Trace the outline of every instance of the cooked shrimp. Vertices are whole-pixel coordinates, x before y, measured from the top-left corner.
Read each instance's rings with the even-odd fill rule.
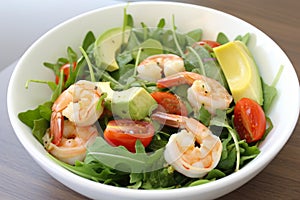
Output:
[[[222,144],[220,139],[216,136],[205,126],[195,119],[182,116],[157,112],[152,115],[152,119],[156,120],[163,124],[174,127],[181,128],[182,130],[176,134],[172,134],[165,148],[164,155],[165,160],[171,165],[172,165],[174,169],[188,177],[195,178],[200,178],[206,175],[210,171],[216,167],[220,159],[222,150]]]
[[[63,127],[64,117],[68,118],[72,122],[73,122],[78,126],[88,126],[94,124],[99,118],[103,111],[103,105],[98,105],[101,95],[101,91],[94,82],[83,80],[81,80],[72,85],[61,94],[54,103],[52,107],[52,112],[50,126],[50,132],[53,137],[52,143],[57,145],[61,142],[61,137],[63,134]]]
[[[215,80],[199,74],[191,72],[181,72],[164,78],[157,81],[157,87],[161,88],[165,88],[185,84],[192,85],[187,91],[187,98],[192,107],[197,111],[203,106],[212,114],[215,114],[216,109],[227,109],[232,101],[232,96],[228,92],[219,82]]]
[[[150,81],[155,82],[163,77],[172,75],[173,74],[180,72],[185,71],[184,63],[182,58],[174,54],[157,54],[159,55],[154,55],[147,58],[139,64],[138,68],[137,66],[138,77],[142,79]]]
[[[49,128],[43,139],[44,140],[44,144],[49,153],[56,157],[58,159],[69,164],[74,165],[76,160],[82,161],[85,157],[86,153],[86,148],[89,143],[93,141],[98,134],[97,128],[94,125],[90,126],[78,127],[72,122],[68,120],[64,120],[63,134],[60,142],[57,146],[49,141],[50,135]]]

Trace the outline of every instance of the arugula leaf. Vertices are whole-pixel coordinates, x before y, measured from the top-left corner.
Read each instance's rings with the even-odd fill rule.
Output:
[[[69,64],[70,62],[72,65],[72,63],[77,61],[77,55],[75,51],[70,47],[67,47],[67,52]],[[71,71],[70,72],[71,74]]]
[[[170,167],[164,167],[165,161],[163,155],[163,149],[160,149],[149,155],[145,151],[143,146],[139,140],[136,144],[136,153],[132,153],[128,151],[123,147],[113,147],[109,145],[105,142],[103,138],[98,137],[95,142],[92,146],[88,147],[87,156],[84,162],[84,165],[88,165],[89,163],[98,162],[107,168],[114,170],[115,173],[129,173],[129,184],[126,186],[129,188],[157,189],[162,188],[173,188],[177,185],[185,184],[191,179],[173,170],[170,170]],[[85,169],[85,174],[82,175],[86,177],[92,178]],[[71,167],[74,173],[79,173],[78,170]],[[120,184],[117,180],[111,179],[116,184]],[[92,177],[96,177],[95,173]],[[91,173],[94,174],[93,170]]]
[[[162,168],[164,169],[154,171],[152,172],[146,173],[144,178],[143,180],[143,184],[141,187],[144,189],[152,189],[169,188],[174,188],[175,184],[176,186],[176,181],[174,180],[174,176],[171,172],[170,174],[166,168]]]
[[[233,169],[235,162],[236,164],[237,156],[237,150],[234,148],[232,148],[232,149],[228,151],[228,155],[225,160],[222,156],[217,166],[217,168],[227,171],[231,171]]]
[[[265,113],[268,113],[273,102],[277,95],[277,91],[276,87],[275,87],[280,77],[283,70],[283,65],[281,65],[278,71],[276,76],[271,85],[266,84],[262,78],[261,77],[263,92],[264,101],[263,108]]]
[[[33,121],[34,125],[32,131],[32,133],[37,140],[42,144],[43,144],[43,139],[42,139],[50,125],[50,122],[47,120],[43,118],[41,118]]]
[[[237,40],[242,42],[247,45],[250,39],[250,35],[251,37],[250,33],[247,33],[243,36],[239,35],[233,40]]]
[[[32,129],[32,133],[41,144],[43,144],[43,142],[42,138],[46,132],[50,125],[51,111],[52,104],[51,100],[40,105],[34,109],[32,110],[28,110],[24,112],[19,112],[18,117],[21,121]]]
[[[192,66],[193,64],[192,70],[197,72],[197,73],[201,74],[205,76],[207,76],[206,74],[206,70],[205,70],[203,62],[201,57],[194,48],[190,47],[187,48],[189,53],[188,53],[186,57],[185,62],[189,62]]]
[[[244,140],[240,140],[236,132],[229,124],[228,120],[226,116],[226,111],[217,110],[217,114],[212,119],[209,126],[220,126],[226,128],[228,132],[223,132],[226,134],[221,134],[222,142],[222,151],[221,158],[216,169],[218,169],[227,174],[231,173],[238,170],[246,164],[249,161],[257,156],[260,152],[259,148],[255,145],[251,146]]]
[[[187,39],[187,44],[190,46],[194,44],[196,42],[201,40],[203,34],[203,30],[201,29],[195,29],[185,34],[188,36]]]
[[[161,54],[163,53],[163,48],[161,44],[158,40],[156,40],[149,38],[151,39],[147,39],[143,42],[138,45],[132,49],[132,55],[134,59],[137,59],[137,57],[139,49],[141,49],[140,59],[141,61],[152,55]]]
[[[40,105],[39,107],[38,105],[39,112],[41,117],[48,121],[50,121],[51,116],[52,112],[52,109],[51,108],[53,104],[51,101],[49,101],[45,102],[46,103]]]
[[[38,106],[37,108],[32,110],[28,110],[25,112],[20,112],[18,115],[18,117],[21,121],[32,129],[33,129],[34,125],[34,120],[40,119],[41,117],[40,112]]]
[[[134,71],[135,67],[133,64],[129,64],[125,65],[119,68],[120,69],[112,73],[112,76],[116,78],[120,83],[121,84],[127,84],[129,79],[130,78],[134,75]]]
[[[95,68],[93,64],[91,62],[88,56],[86,51],[81,47],[79,48],[83,56],[83,57],[85,60],[88,66],[89,71],[90,75],[90,78],[92,82],[95,82],[96,80],[94,73],[93,68]]]
[[[203,124],[206,126],[208,126],[210,122],[211,116],[211,115],[202,105],[199,111],[198,120]]]
[[[221,167],[227,169],[227,167],[232,165],[232,167],[234,163],[236,163],[236,166],[234,171],[238,171],[239,170],[240,158],[240,150],[238,140],[238,135],[234,129],[229,125],[228,120],[226,116],[226,111],[218,110],[216,112],[216,116],[214,116],[210,122],[210,125],[213,126],[218,126],[226,128],[231,136],[234,142],[234,146],[235,146],[234,150],[226,151],[228,151],[228,155],[225,161],[224,159],[222,164],[219,163]],[[233,153],[237,154],[234,157]],[[233,159],[233,158],[237,160],[235,161]]]
[[[53,103],[48,101],[38,106],[34,109],[25,111],[18,114],[18,117],[21,121],[32,129],[34,128],[34,120],[38,120],[42,118],[48,121],[50,121],[51,112],[51,108]]]
[[[134,23],[133,21],[133,17],[129,14],[127,14],[127,7],[125,7],[123,13],[123,19],[122,34],[122,44],[126,43],[125,42],[125,34],[124,34],[127,27],[133,27]]]
[[[59,96],[63,90],[63,83],[64,79],[63,78],[63,71],[60,71],[59,82],[56,87],[51,96],[51,101],[54,102],[55,102],[55,101]]]
[[[82,43],[82,48],[86,51],[87,51],[91,44],[92,45],[95,41],[96,39],[92,31],[89,31],[86,35]]]
[[[222,84],[225,88],[228,88],[226,79],[221,68],[215,60],[207,50],[207,49],[199,45],[198,45],[194,47],[189,47],[188,50],[189,50],[185,58],[185,66],[189,67],[188,68],[187,70],[189,71],[193,70],[203,75],[216,80]]]
[[[62,66],[68,63],[69,62],[67,58],[66,58],[60,57],[62,58],[58,58],[56,62],[57,63],[54,63],[44,62],[43,65],[48,68],[54,71],[54,73],[57,77],[58,75],[59,77],[60,71],[61,66]]]
[[[206,175],[205,179],[212,180],[221,178],[226,176],[226,174],[220,170],[218,169],[213,169]]]
[[[228,151],[227,147],[229,143],[232,139],[232,138],[231,134],[228,134],[228,137],[222,141],[222,148],[221,159],[227,159],[228,155]]]
[[[164,18],[161,18],[158,23],[157,26],[158,30],[164,28],[166,23]]]
[[[122,56],[119,55],[125,54],[129,54],[131,55],[131,59],[133,59],[132,53],[132,49],[136,48],[135,47],[140,45],[142,41],[139,40],[138,35],[139,32],[135,29],[133,29],[130,36],[128,41],[125,47],[124,46],[124,50],[116,55],[116,56],[121,58]],[[123,60],[119,59],[118,61],[119,65],[122,65],[121,62]],[[130,58],[129,60],[124,62],[124,64],[126,64],[131,61]],[[127,60],[126,58],[125,60]]]
[[[241,148],[243,148],[243,152],[241,154],[240,162],[240,166],[244,166],[247,162],[255,158],[260,152],[260,151],[258,147],[254,145],[255,146],[249,146],[249,144],[248,144],[244,141],[241,143],[240,144]]]
[[[267,127],[263,136],[257,143],[258,146],[263,140],[264,142],[264,140],[267,136],[269,133],[273,128],[274,127],[272,121],[269,117],[266,117]]]
[[[277,90],[276,88],[271,86],[267,84],[262,80],[263,96],[264,100],[263,105],[263,109],[265,113],[269,112],[270,106],[271,108],[272,103],[277,95]]]
[[[216,41],[222,45],[223,44],[225,44],[229,42],[230,41],[226,35],[222,32],[218,33]]]
[[[168,142],[168,140],[170,136],[170,134],[160,131],[158,131],[153,137],[150,144],[148,145],[147,149],[151,151],[155,151],[159,149],[164,148]]]
[[[29,83],[34,82],[34,83],[38,83],[47,84],[49,88],[53,91],[55,91],[55,90],[57,86],[57,84],[55,82],[51,81],[36,80],[27,80],[25,86],[26,89],[28,89],[29,85]]]
[[[175,18],[173,14],[172,19],[172,26],[173,24],[172,29],[173,39],[175,43],[175,45],[178,51],[180,56],[183,57],[184,57],[183,49],[181,49],[180,40],[184,41],[184,39],[181,39],[184,37],[180,37],[180,35],[176,33]]]
[[[205,179],[198,179],[200,180],[193,181],[193,182],[188,185],[190,186],[194,186],[201,185],[212,181]]]
[[[129,182],[128,173],[124,173],[116,171],[100,163],[95,161],[87,163],[79,161],[75,161],[75,165],[70,165],[59,160],[50,154],[48,154],[51,159],[58,164],[68,170],[80,176],[94,181],[112,185],[117,186],[125,186],[129,184]]]
[[[217,36],[217,37],[216,41],[222,45],[227,43],[230,42],[230,41],[226,35],[225,33],[221,32],[219,32]],[[233,40],[237,40],[242,42],[246,44],[247,45],[249,41],[251,36],[250,33],[246,33],[244,36],[240,35],[236,36],[237,37]]]
[[[81,60],[77,61],[78,57],[76,53],[71,47],[67,47],[67,54],[68,58],[64,58],[62,57],[57,59],[56,63],[43,62],[44,66],[52,70],[56,76],[59,76],[59,82],[57,86],[55,87],[54,83],[50,82],[42,81],[40,81],[41,82],[48,83],[49,87],[55,92],[52,95],[52,101],[54,101],[60,94],[63,89],[67,88],[75,82],[81,65],[80,64]],[[64,77],[63,71],[61,69],[62,66],[67,65],[65,64],[70,64],[70,68],[68,78],[69,79],[65,80],[64,79],[65,83],[62,81]],[[89,39],[85,38],[90,41],[92,36],[89,36],[93,33],[88,33],[89,37]],[[85,45],[89,45],[87,44],[91,42],[89,41],[85,41]],[[75,69],[75,64],[76,62],[77,66]],[[33,82],[39,82],[38,80]]]
[[[133,59],[132,52],[130,51],[125,51],[117,55],[116,59],[118,63],[120,68],[118,68],[120,69],[113,72],[112,71],[112,75],[115,77],[113,74],[118,73],[118,76],[117,78],[116,76],[116,79],[118,79],[119,76],[120,77],[121,73],[119,73],[118,72],[128,65],[134,65],[130,63]]]
[[[144,179],[144,174],[142,173],[131,173],[130,176],[130,182],[131,184],[136,183],[141,183],[137,185],[140,185],[138,186],[140,187],[142,183],[143,177]],[[138,187],[134,186],[132,187],[137,188],[138,188]]]
[[[108,144],[102,137],[97,137],[96,141],[94,142],[92,146],[88,147],[87,152],[87,156],[84,162],[88,162],[92,160],[97,160],[105,165],[110,167],[119,171],[134,173],[140,173],[153,170],[153,168],[162,168],[164,161],[157,162],[163,157],[163,149],[158,150],[152,154],[148,155],[144,152],[141,151],[141,148],[144,148],[140,141],[137,139],[136,147],[137,153],[130,153],[127,149],[120,147],[113,147]]]

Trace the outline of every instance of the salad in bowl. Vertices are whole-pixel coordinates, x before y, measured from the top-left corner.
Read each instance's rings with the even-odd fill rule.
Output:
[[[70,42],[60,52],[50,56],[43,56],[42,67],[48,73],[43,76],[28,78],[24,84],[27,93],[44,88],[47,94],[41,99],[37,98],[26,108],[18,109],[17,118],[31,133],[35,144],[43,153],[48,161],[83,181],[103,187],[116,188],[127,191],[180,191],[190,188],[201,188],[225,180],[239,173],[259,157],[268,134],[274,132],[273,120],[270,114],[278,98],[277,84],[280,80],[285,66],[280,64],[266,80],[253,51],[253,42],[261,32],[252,33],[251,30],[233,34],[220,31],[214,32],[200,23],[191,27],[181,28],[182,22],[176,11],[156,19],[144,19],[135,13],[139,2],[113,8],[121,13],[115,26],[103,24],[102,30],[89,28],[80,33],[82,39],[76,41],[76,47]],[[174,3],[174,7],[179,9],[181,4]],[[78,24],[85,18],[78,17]],[[56,30],[63,30],[63,25]],[[74,22],[70,20],[69,27]],[[104,9],[101,13],[109,12]],[[257,171],[247,177],[253,176]]]

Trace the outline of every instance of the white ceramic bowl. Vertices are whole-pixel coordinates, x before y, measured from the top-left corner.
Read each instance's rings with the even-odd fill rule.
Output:
[[[128,13],[132,14],[136,23],[143,22],[150,26],[155,26],[160,18],[164,17],[170,26],[173,13],[175,16],[176,24],[180,31],[186,32],[199,27],[204,30],[204,38],[215,39],[218,32],[222,31],[232,39],[239,34],[251,33],[253,36],[250,42],[249,46],[259,66],[261,75],[268,84],[273,80],[280,66],[284,64],[284,70],[277,85],[278,95],[269,115],[274,124],[274,128],[260,147],[261,154],[239,171],[219,180],[199,186],[168,190],[137,190],[115,187],[94,182],[80,177],[55,164],[48,156],[44,149],[32,135],[30,129],[20,121],[17,116],[19,112],[32,108],[49,99],[50,91],[36,84],[32,84],[29,89],[24,89],[25,82],[29,79],[53,80],[53,74],[41,65],[45,61],[54,61],[60,56],[65,54],[67,46],[79,47],[86,32],[92,30],[97,35],[109,28],[122,25],[124,4],[101,8],[76,17],[61,24],[44,35],[30,47],[19,61],[14,71],[9,84],[7,101],[10,120],[18,138],[28,152],[40,166],[60,182],[77,192],[94,199],[121,199],[125,200],[142,199],[211,199],[219,197],[232,191],[244,184],[260,172],[277,155],[292,133],[298,118],[299,110],[299,83],[293,67],[287,56],[275,42],[262,32],[248,23],[228,14],[209,8],[186,4],[165,2],[141,2],[139,3],[130,3],[128,7]]]

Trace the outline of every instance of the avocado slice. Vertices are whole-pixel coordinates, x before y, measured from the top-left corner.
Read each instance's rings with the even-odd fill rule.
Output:
[[[112,101],[113,96],[115,91],[111,89],[110,84],[110,82],[98,82],[96,83],[97,87],[99,87],[102,92],[102,93],[106,93],[107,95],[105,99],[107,101]]]
[[[133,58],[136,59],[140,47],[142,50],[142,52],[140,56],[139,60],[142,60],[141,61],[152,55],[161,54],[163,53],[163,47],[161,43],[157,40],[151,39],[151,38],[146,40],[137,47],[133,49]]]
[[[263,93],[261,80],[259,71],[255,61],[250,51],[246,45],[240,41],[233,41],[214,48],[213,49],[216,57],[223,71],[228,83],[231,92],[234,100],[236,102],[242,98],[246,97],[254,100],[261,105],[263,104]]]
[[[130,27],[126,27],[124,31],[122,27],[118,27],[107,30],[99,36],[95,42],[94,51],[94,55],[96,63],[96,66],[103,68],[110,72],[114,71],[118,69],[119,69],[118,63],[116,61],[115,57],[116,53],[120,48],[123,44],[128,42],[130,35],[131,29]]]
[[[157,108],[157,103],[152,97],[144,88],[138,87],[133,87],[123,91],[116,91],[113,96],[111,105],[112,111],[113,114],[125,119],[139,120],[143,119],[151,114],[152,111]]]

